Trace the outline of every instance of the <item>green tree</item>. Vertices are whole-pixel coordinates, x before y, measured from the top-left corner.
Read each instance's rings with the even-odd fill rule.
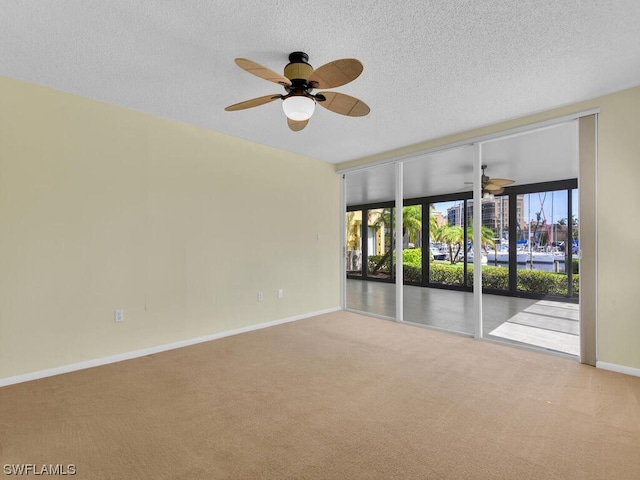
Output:
[[[578,220],[576,216],[572,214],[571,223],[571,230],[572,238],[574,241],[578,241],[579,225]],[[561,228],[568,225],[568,220],[566,217],[557,221],[557,225],[561,227]]]
[[[422,209],[421,205],[411,205],[402,208],[403,237],[408,236],[408,242],[416,243],[422,230]],[[371,225],[377,228],[384,226],[391,226],[392,222],[391,213],[391,209],[385,209]],[[392,247],[388,249],[378,263],[376,264],[371,273],[376,274],[380,269],[390,258],[395,245],[394,239],[392,239]],[[404,245],[406,248],[408,245]]]
[[[435,241],[435,233],[439,226],[436,219],[434,215],[435,211],[435,207],[432,203],[430,206],[429,219],[429,230],[430,238]]]
[[[450,264],[455,264],[460,260],[459,256],[461,251],[468,251],[464,246],[464,229],[460,226],[453,226],[446,225],[437,228],[434,233],[434,240],[446,244],[449,251]],[[481,242],[482,248],[486,250],[489,245],[495,248],[495,242],[493,230],[485,226],[481,227]],[[473,228],[468,226],[467,233],[467,241],[472,242],[473,237]]]
[[[579,239],[579,223],[578,218],[574,215],[572,215],[571,223],[572,231],[572,237],[574,241],[578,241]]]
[[[451,264],[457,263],[459,259],[459,255],[463,247],[464,241],[464,231],[462,227],[458,226],[442,225],[444,226],[437,227],[433,232],[433,239],[437,242],[447,245],[449,253],[449,259]]]
[[[347,212],[346,217],[346,225],[347,233],[346,231],[347,241],[347,250],[358,250],[360,245],[360,224],[356,220],[355,216],[356,212],[352,211],[353,212]]]
[[[489,246],[495,249],[496,245],[495,240],[495,232],[488,227],[482,225],[481,230],[481,247],[486,251]],[[469,227],[467,231],[467,237],[470,242],[474,241],[473,240],[473,228]]]
[[[409,206],[403,207],[403,237],[408,235],[408,242],[417,245],[422,231],[422,209],[421,205],[413,205]],[[404,249],[408,247],[408,245],[404,245]]]

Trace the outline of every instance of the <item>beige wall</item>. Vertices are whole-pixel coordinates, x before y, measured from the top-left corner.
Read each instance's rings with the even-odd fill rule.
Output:
[[[169,343],[339,306],[339,179],[333,165],[174,122],[0,77],[0,379],[17,375]],[[124,309],[125,322],[114,323],[115,308]],[[264,301],[257,302],[257,291],[264,291]],[[284,298],[277,299],[277,289],[284,288]]]
[[[597,317],[598,361],[640,370],[640,304],[638,276],[640,272],[640,223],[638,219],[640,208],[640,86],[630,89],[561,108],[415,145],[394,151],[338,165],[339,169],[380,161],[419,151],[433,148],[594,109],[599,108],[596,184],[597,206]]]

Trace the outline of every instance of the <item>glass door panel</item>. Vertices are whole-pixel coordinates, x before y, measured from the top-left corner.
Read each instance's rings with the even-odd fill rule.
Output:
[[[511,246],[516,245],[515,251],[509,250],[511,265],[517,267],[513,276],[516,280],[512,292],[518,296],[483,295],[483,336],[513,343],[530,345],[540,348],[575,355],[579,355],[579,306],[568,299],[572,294],[570,278],[573,270],[566,265],[571,265],[572,223],[577,225],[577,220],[571,221],[571,203],[567,189],[519,194],[511,201],[517,211],[510,216],[517,223],[511,230],[517,237],[511,240]],[[496,252],[500,251],[504,240],[496,244]],[[494,259],[489,254],[489,264]]]
[[[346,307],[351,310],[391,319],[396,318],[396,297],[395,286],[392,282],[394,277],[394,263],[392,241],[394,231],[392,207],[395,199],[395,165],[387,165],[344,174],[346,213],[345,229],[346,283]]]

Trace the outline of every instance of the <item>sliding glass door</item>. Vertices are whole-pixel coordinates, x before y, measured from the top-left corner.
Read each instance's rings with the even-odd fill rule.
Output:
[[[483,295],[483,335],[489,338],[529,345],[572,355],[579,355],[579,307],[577,303],[579,275],[577,257],[574,262],[578,242],[577,235],[577,195],[576,180],[535,185],[527,185],[513,188],[509,195],[507,205],[501,200],[502,218],[495,226],[507,225],[506,235],[497,235],[495,249],[490,251],[487,266],[483,268],[483,288],[486,293],[499,289],[509,293],[511,297],[503,299],[490,295]],[[504,275],[501,269],[506,266],[508,274]]]
[[[580,243],[576,158],[576,124],[568,123],[534,132],[438,152],[402,161],[400,165],[374,167],[346,175],[345,260],[346,265],[348,308],[412,323],[574,354],[578,353],[580,267],[576,258]],[[402,211],[396,211],[396,187],[402,192]],[[557,340],[566,333],[569,347],[558,346]],[[474,293],[475,285],[482,289]],[[398,182],[397,173],[404,177]]]

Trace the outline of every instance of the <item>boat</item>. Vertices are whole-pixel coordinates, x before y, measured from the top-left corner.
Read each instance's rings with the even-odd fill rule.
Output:
[[[473,263],[474,259],[474,255],[473,250],[470,250],[467,254],[466,258],[468,263]],[[481,253],[481,264],[483,265],[487,265],[488,263],[488,256],[483,253]]]
[[[496,250],[488,250],[487,253],[488,264],[503,263],[509,263],[509,251],[507,247],[500,247]],[[516,260],[518,264],[525,264],[528,260],[528,253],[523,251],[518,250],[516,253]]]
[[[556,262],[565,263],[565,253],[558,251],[529,251],[523,248],[519,248],[516,252],[516,264],[537,263],[552,264]],[[504,247],[500,247],[496,250],[489,250],[487,253],[488,263],[489,265],[497,263],[509,263],[509,250]]]
[[[551,264],[557,262],[565,263],[565,255],[560,252],[538,252],[534,251],[529,253],[530,257],[531,258],[527,260],[536,263],[544,263]]]

